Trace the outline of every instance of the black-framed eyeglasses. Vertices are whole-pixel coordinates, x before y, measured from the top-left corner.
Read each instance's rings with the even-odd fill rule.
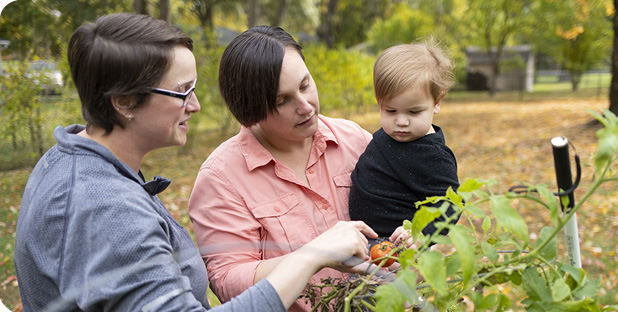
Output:
[[[196,78],[191,88],[184,92],[177,92],[164,89],[154,88],[152,88],[149,92],[163,95],[181,99],[183,100],[181,107],[185,107],[187,103],[191,98],[194,92],[196,86],[197,78]]]

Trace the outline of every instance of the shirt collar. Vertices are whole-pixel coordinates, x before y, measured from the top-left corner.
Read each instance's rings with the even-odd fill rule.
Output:
[[[240,148],[242,154],[246,162],[248,170],[251,171],[268,163],[277,161],[267,149],[262,146],[249,128],[242,126],[239,134]],[[312,146],[312,153],[317,151],[320,155],[323,154],[329,142],[338,145],[338,142],[336,137],[329,127],[325,125],[320,115],[318,121],[318,128],[314,136],[314,140]]]

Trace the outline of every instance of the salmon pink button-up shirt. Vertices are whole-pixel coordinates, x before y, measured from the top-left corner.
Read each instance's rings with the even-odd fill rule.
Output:
[[[248,128],[242,127],[239,133],[220,145],[207,159],[200,168],[189,203],[189,211],[199,249],[208,270],[212,288],[221,301],[227,301],[252,286],[256,269],[260,261],[284,255],[297,249],[334,225],[341,220],[349,220],[348,205],[348,196],[351,184],[350,175],[359,157],[373,136],[351,121],[320,116],[318,129],[315,135],[306,171],[309,186],[305,185],[290,168],[273,157],[258,141]],[[319,283],[321,278],[332,277],[345,277],[343,273],[326,267],[311,278],[310,283]],[[301,311],[307,308],[303,300],[297,300],[290,311]]]

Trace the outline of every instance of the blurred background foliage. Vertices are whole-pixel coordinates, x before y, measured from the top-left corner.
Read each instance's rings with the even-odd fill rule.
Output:
[[[166,20],[180,28],[194,39],[199,75],[197,93],[202,105],[202,113],[196,116],[200,129],[222,129],[224,133],[233,132],[238,126],[228,112],[218,92],[217,83],[218,62],[223,49],[234,36],[252,26],[260,24],[279,25],[291,33],[304,46],[307,63],[319,87],[322,113],[336,111],[345,117],[374,107],[372,84],[372,66],[377,54],[391,45],[422,40],[433,37],[447,47],[456,63],[457,90],[465,85],[467,64],[464,50],[469,46],[479,46],[488,51],[498,48],[492,65],[496,73],[514,64],[500,62],[500,54],[507,46],[528,44],[537,55],[571,74],[572,89],[576,90],[585,72],[592,69],[606,70],[610,67],[612,19],[615,15],[613,3],[609,0],[524,0],[516,2],[505,0],[241,0],[18,0],[8,4],[0,14],[0,38],[11,42],[3,52],[0,105],[0,135],[3,139],[0,161],[0,171],[30,165],[54,142],[49,135],[55,126],[80,121],[79,106],[66,59],[66,44],[75,28],[104,14],[123,11],[147,14]],[[56,62],[64,78],[64,85],[58,97],[43,96],[35,82],[24,77],[24,71],[30,62],[40,60]],[[63,107],[62,113],[48,107]],[[190,142],[183,150],[192,148]]]

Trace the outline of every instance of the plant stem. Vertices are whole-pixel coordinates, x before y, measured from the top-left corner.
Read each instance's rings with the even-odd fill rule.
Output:
[[[527,255],[520,257],[517,263],[527,260],[530,258],[538,258],[539,253],[562,229],[565,225],[568,220],[572,217],[583,204],[596,190],[599,186],[607,180],[604,178],[612,162],[608,162],[605,166],[600,175],[597,177],[592,186],[579,202],[570,210],[564,218],[559,220],[559,224],[546,239],[539,245],[527,254]],[[510,263],[513,263],[517,259],[511,259]]]

